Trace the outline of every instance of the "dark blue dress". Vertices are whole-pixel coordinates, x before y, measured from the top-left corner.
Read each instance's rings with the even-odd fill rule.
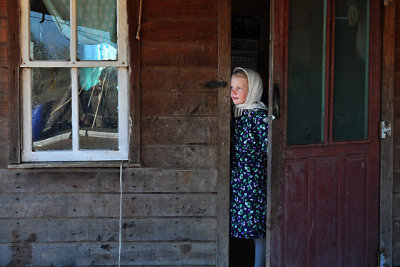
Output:
[[[232,237],[249,239],[258,238],[262,238],[265,236],[266,220],[266,193],[267,139],[268,127],[267,123],[263,120],[267,118],[267,112],[260,109],[255,109],[251,110],[244,110],[243,115],[232,119],[231,154],[231,191],[230,214],[230,233]]]

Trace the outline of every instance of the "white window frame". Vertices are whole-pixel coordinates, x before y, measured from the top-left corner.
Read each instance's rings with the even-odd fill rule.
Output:
[[[20,0],[21,20],[20,38],[21,44],[21,63],[20,67],[22,71],[21,77],[22,81],[22,161],[27,162],[60,161],[97,161],[120,160],[127,160],[129,152],[129,128],[128,130],[129,112],[128,75],[127,50],[127,21],[126,0],[117,0],[117,36],[118,58],[116,61],[77,61],[77,0],[70,0],[71,27],[70,50],[70,61],[30,61],[30,0]],[[72,150],[44,151],[32,151],[32,107],[31,102],[32,68],[69,68],[71,71],[71,90],[72,94],[71,98],[72,122]],[[85,67],[116,67],[118,70],[118,120],[118,134],[119,146],[118,150],[100,150],[96,149],[88,150],[81,150],[79,147],[79,135],[78,78],[78,68]]]

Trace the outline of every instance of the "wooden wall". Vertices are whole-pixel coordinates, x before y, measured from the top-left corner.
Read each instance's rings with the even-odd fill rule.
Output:
[[[131,62],[134,76],[131,95],[139,98],[131,100],[131,106],[140,120],[140,133],[133,132],[133,139],[138,140],[140,156],[141,168],[123,168],[123,190],[122,265],[145,266],[216,266],[217,204],[218,89],[210,89],[203,86],[206,82],[218,79],[218,0],[146,0],[144,1],[141,39],[139,43],[132,35],[137,29],[131,29],[131,51],[135,62]],[[12,106],[8,107],[9,94],[18,89],[8,85],[10,75],[8,57],[13,51],[6,40],[10,34],[18,34],[8,32],[7,5],[13,4],[14,0],[0,0],[0,213],[0,266],[97,266],[116,265],[118,257],[119,201],[119,168],[57,168],[13,169],[7,168],[9,161],[10,120],[18,110]],[[137,7],[129,0],[130,24],[135,25]]]

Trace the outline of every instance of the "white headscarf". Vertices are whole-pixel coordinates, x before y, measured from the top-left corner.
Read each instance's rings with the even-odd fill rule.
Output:
[[[242,115],[244,109],[260,109],[267,110],[267,106],[262,102],[260,101],[263,93],[263,88],[261,76],[258,73],[251,69],[238,67],[233,70],[233,74],[238,70],[243,70],[247,77],[249,89],[248,94],[246,100],[243,104],[239,104],[234,106],[234,116],[237,117]]]

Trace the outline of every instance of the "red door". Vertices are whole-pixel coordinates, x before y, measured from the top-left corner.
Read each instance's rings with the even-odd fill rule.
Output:
[[[380,0],[273,0],[273,67],[272,82],[280,91],[280,118],[274,121],[272,133],[272,241],[271,266],[377,266],[379,206],[379,145],[378,128],[380,109]]]

